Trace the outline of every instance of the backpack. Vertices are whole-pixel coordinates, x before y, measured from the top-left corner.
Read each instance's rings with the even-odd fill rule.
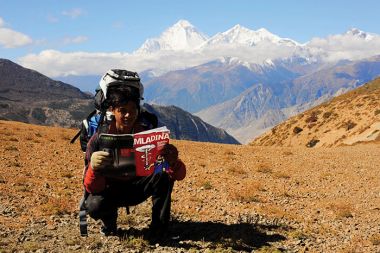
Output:
[[[80,129],[70,142],[72,145],[79,136],[81,149],[85,153],[87,148],[87,144],[91,137],[97,132],[105,132],[108,128],[108,124],[112,119],[112,114],[107,113],[107,109],[109,108],[110,104],[107,98],[107,92],[109,87],[115,87],[122,92],[122,88],[125,86],[136,88],[137,94],[135,95],[142,99],[143,92],[144,90],[137,73],[125,70],[115,69],[108,71],[101,79],[94,98],[94,102],[95,110],[90,113],[81,123]],[[87,210],[85,202],[89,194],[83,186],[84,190],[83,196],[79,204],[79,223],[81,236],[88,236],[87,227]],[[158,120],[155,114],[151,113],[144,109],[140,109],[138,120],[148,129],[156,128],[158,125]],[[85,159],[85,164],[83,172],[83,183],[88,166],[87,160]],[[127,208],[127,213],[129,213],[128,206]]]

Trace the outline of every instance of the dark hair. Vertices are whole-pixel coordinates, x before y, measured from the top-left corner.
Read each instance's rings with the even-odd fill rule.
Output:
[[[126,104],[130,101],[135,102],[135,103],[137,107],[139,111],[140,109],[140,101],[139,97],[140,97],[138,89],[133,87],[122,87],[124,88],[116,87],[111,87],[108,89],[107,100],[109,101],[109,105],[113,107],[121,106]]]

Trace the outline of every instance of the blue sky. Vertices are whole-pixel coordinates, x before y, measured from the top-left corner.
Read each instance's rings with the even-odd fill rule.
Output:
[[[210,36],[218,32],[223,32],[236,24],[240,24],[251,29],[265,28],[281,37],[288,37],[302,43],[307,41],[314,37],[325,37],[330,34],[342,33],[351,28],[356,27],[367,32],[380,33],[380,27],[377,20],[380,1],[371,0],[361,1],[323,1],[250,1],[246,0],[236,1],[211,0],[173,1],[166,0],[156,1],[104,1],[42,0],[38,1],[0,0],[0,18],[4,21],[2,26],[26,35],[34,41],[30,45],[13,48],[6,48],[0,44],[0,57],[15,59],[29,53],[37,53],[46,49],[55,49],[64,52],[78,51],[95,52],[131,52],[136,49],[148,38],[157,36],[167,28],[180,19],[185,19],[189,21],[202,32]]]

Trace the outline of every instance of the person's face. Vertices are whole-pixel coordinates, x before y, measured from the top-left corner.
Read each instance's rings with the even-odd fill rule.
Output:
[[[130,101],[126,104],[121,106],[119,106],[112,108],[112,111],[115,117],[117,129],[118,128],[121,130],[131,130],[136,120],[138,115],[138,111],[137,106],[134,101]]]

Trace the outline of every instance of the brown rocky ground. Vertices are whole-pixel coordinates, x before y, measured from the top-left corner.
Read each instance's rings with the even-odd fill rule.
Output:
[[[365,142],[380,141],[380,77],[374,80],[356,89],[339,96],[329,101],[300,114],[290,118],[254,140],[250,145],[269,146],[289,146],[330,147],[344,145],[350,145]]]
[[[188,167],[188,175],[184,181],[176,183],[173,195],[173,220],[172,233],[180,238],[168,238],[152,243],[145,236],[150,217],[150,203],[132,207],[130,216],[120,209],[119,225],[123,230],[122,236],[104,237],[99,234],[99,223],[89,219],[89,237],[80,238],[78,224],[78,202],[82,193],[81,181],[83,162],[79,145],[69,145],[69,139],[75,134],[74,130],[31,125],[14,122],[0,121],[0,252],[199,252],[225,252],[244,251],[269,252],[380,252],[380,215],[379,144],[375,144],[313,149],[226,145],[180,141],[172,141],[180,149],[180,155]]]

